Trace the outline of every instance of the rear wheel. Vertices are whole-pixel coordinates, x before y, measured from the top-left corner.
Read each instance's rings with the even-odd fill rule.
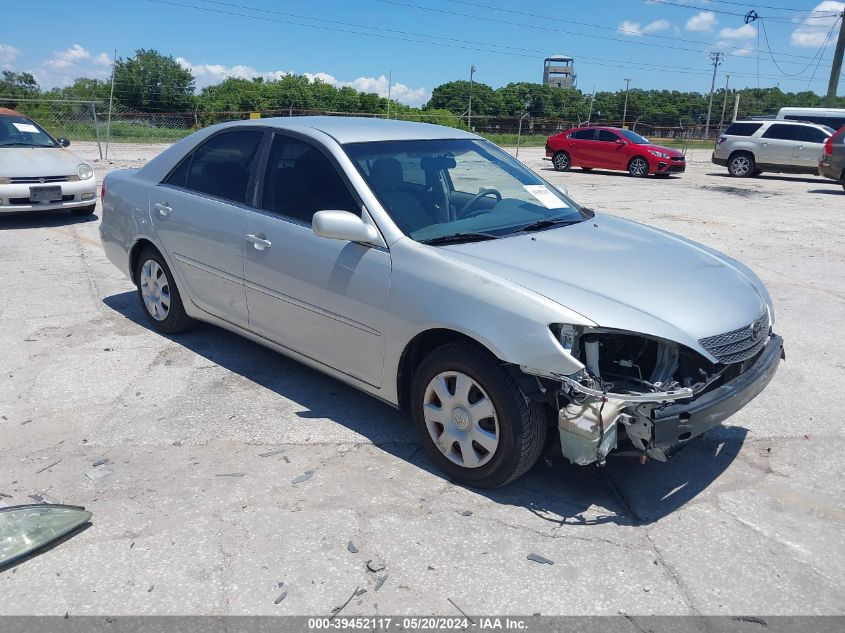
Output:
[[[85,216],[93,214],[95,212],[96,204],[83,207],[75,208],[71,210],[72,214],[79,216]]]
[[[546,438],[547,426],[542,405],[528,401],[512,377],[492,355],[485,351],[466,344],[448,344],[433,351],[421,363],[414,376],[411,398],[414,422],[420,441],[435,464],[453,478],[465,484],[482,488],[494,488],[509,483],[526,472],[539,458]]]
[[[552,161],[554,168],[558,171],[566,171],[570,169],[571,165],[571,158],[569,154],[565,151],[561,151],[554,154]]]
[[[155,248],[147,247],[138,258],[135,273],[138,285],[137,292],[144,313],[152,327],[161,333],[174,334],[190,330],[196,323],[185,311],[172,274],[163,257]]]
[[[628,164],[628,171],[630,176],[635,177],[643,177],[648,175],[649,169],[649,165],[645,158],[636,155]]]
[[[756,163],[753,155],[747,152],[737,152],[729,158],[728,165],[728,171],[731,176],[736,177],[747,177],[756,175]]]

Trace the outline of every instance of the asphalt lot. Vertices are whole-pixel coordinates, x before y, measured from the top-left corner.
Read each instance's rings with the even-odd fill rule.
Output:
[[[787,358],[769,388],[745,409],[665,465],[612,458],[605,469],[574,467],[553,457],[504,490],[476,491],[453,485],[432,468],[416,442],[409,417],[280,355],[210,325],[173,339],[146,328],[132,285],[106,260],[99,243],[97,220],[50,213],[0,218],[0,503],[30,503],[30,496],[85,506],[94,513],[90,527],[51,549],[0,573],[0,614],[330,614],[358,589],[368,590],[348,603],[342,614],[458,614],[450,599],[468,614],[845,614],[845,486],[842,475],[845,340],[840,332],[845,301],[845,197],[839,184],[817,178],[769,175],[750,180],[732,180],[700,150],[691,150],[689,171],[681,177],[641,180],[599,171],[554,173],[538,149],[523,149],[520,158],[587,206],[676,232],[721,250],[749,264],[766,282],[777,307],[775,328],[785,339]],[[72,148],[93,161],[96,149],[82,142]],[[96,164],[99,179],[106,169],[142,162]],[[553,566],[526,560],[532,552],[554,561]],[[158,147],[137,147],[140,159],[154,155]],[[386,565],[380,573],[367,570],[368,559]]]

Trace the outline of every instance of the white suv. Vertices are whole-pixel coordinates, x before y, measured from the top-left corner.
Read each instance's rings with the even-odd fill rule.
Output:
[[[765,171],[817,175],[819,161],[822,155],[825,141],[835,132],[832,128],[819,124],[794,121],[766,120],[762,121],[741,121],[732,123],[719,138],[712,156],[712,163],[727,167],[731,176],[740,177],[756,176]]]

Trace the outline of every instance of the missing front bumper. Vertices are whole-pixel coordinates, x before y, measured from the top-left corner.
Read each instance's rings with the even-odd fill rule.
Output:
[[[718,425],[745,406],[769,384],[784,356],[783,338],[772,334],[770,340],[752,366],[732,381],[695,398],[673,402],[626,402],[609,397],[578,404],[570,404],[559,411],[558,425],[563,455],[573,463],[583,465],[603,461],[607,454],[616,448],[620,424],[639,453],[663,461],[682,444]]]

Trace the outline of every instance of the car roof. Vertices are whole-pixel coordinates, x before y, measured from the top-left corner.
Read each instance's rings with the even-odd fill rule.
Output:
[[[367,117],[300,116],[302,117],[279,117],[248,121],[256,125],[273,127],[278,129],[305,132],[316,130],[327,134],[341,144],[360,142],[400,140],[465,139],[479,139],[479,136],[460,129],[426,123]],[[246,121],[236,121],[222,126],[243,125]]]

